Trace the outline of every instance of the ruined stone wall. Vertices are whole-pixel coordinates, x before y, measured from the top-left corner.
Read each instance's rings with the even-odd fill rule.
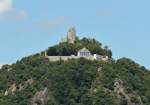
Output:
[[[76,34],[76,29],[73,27],[72,27],[68,30],[67,35],[67,40],[68,42],[73,44],[75,42]]]
[[[59,61],[60,59],[65,61],[69,59],[78,59],[82,57],[76,56],[47,56],[50,61]],[[94,60],[92,56],[88,57],[83,57],[90,60]]]

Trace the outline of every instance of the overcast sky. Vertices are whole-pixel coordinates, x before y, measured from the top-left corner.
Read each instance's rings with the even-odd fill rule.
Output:
[[[45,49],[52,45],[58,43],[61,37],[66,35],[67,30],[71,26],[75,26],[77,30],[78,36],[83,37],[94,37],[105,45],[107,45],[112,49],[114,58],[127,57],[132,59],[148,68],[150,68],[149,56],[150,52],[150,18],[150,5],[150,0],[0,0],[0,64],[12,63],[21,58],[40,51]]]

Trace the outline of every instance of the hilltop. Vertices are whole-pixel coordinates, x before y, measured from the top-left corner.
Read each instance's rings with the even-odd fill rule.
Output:
[[[65,40],[58,44],[50,47],[46,50],[38,53],[31,56],[25,57],[15,63],[11,65],[4,65],[0,71],[0,105],[150,105],[150,73],[145,67],[140,65],[134,61],[128,58],[121,58],[117,60],[112,58],[112,52],[107,46],[105,47],[99,42],[93,38],[94,39],[87,38],[79,39],[78,37],[74,37],[70,32],[76,33],[73,29],[68,32],[73,37],[69,37],[69,41]],[[64,56],[77,55],[77,51],[84,47],[90,50],[91,54],[97,54],[107,56],[112,59],[108,61],[110,62],[94,60],[89,60],[82,57],[78,59],[69,59],[65,61],[61,59],[57,61],[53,62],[48,59],[47,56]]]

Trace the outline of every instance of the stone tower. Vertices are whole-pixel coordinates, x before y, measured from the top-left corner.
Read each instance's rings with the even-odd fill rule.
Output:
[[[76,31],[75,27],[71,27],[71,29],[70,27],[67,33],[67,42],[70,43],[74,44],[76,37]]]

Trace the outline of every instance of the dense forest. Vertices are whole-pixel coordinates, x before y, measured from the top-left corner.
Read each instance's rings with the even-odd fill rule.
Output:
[[[39,53],[31,56],[25,57],[15,63],[11,65],[4,65],[0,71],[0,105],[150,105],[150,73],[145,67],[140,65],[128,58],[123,58],[116,60],[112,59],[110,62],[98,61],[91,61],[83,58],[77,59],[70,59],[67,61],[60,60],[56,62],[50,62],[48,58]],[[101,43],[93,39],[84,38],[80,40],[78,39],[75,44],[61,43],[57,45],[48,48],[47,53],[50,55],[68,55],[75,54],[80,48],[84,47],[88,48],[91,52],[112,57],[112,52],[106,47],[103,48]]]

